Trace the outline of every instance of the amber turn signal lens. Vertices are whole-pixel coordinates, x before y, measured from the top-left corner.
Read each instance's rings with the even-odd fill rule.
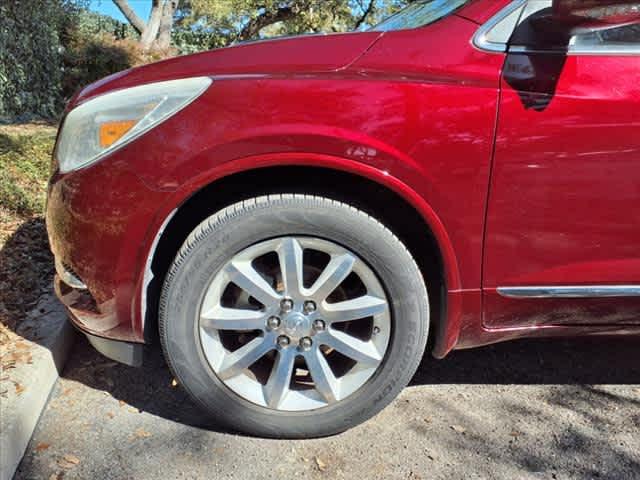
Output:
[[[99,132],[99,138],[101,148],[106,148],[112,145],[126,134],[137,122],[133,120],[126,120],[124,121],[118,121],[106,122],[100,125]]]

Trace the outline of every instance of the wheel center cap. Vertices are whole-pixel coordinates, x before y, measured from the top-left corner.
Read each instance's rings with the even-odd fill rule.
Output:
[[[295,312],[288,315],[284,318],[283,322],[283,326],[286,333],[292,337],[297,338],[307,335],[310,330],[311,326],[310,320],[304,315],[300,313]]]

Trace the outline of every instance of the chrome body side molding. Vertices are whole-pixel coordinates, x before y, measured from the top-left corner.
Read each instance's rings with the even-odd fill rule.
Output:
[[[640,55],[640,45],[637,46],[629,44],[628,45],[606,46],[598,48],[579,45],[574,45],[570,46],[568,51],[554,50],[542,50],[520,46],[513,46],[509,48],[509,53],[528,54],[542,54],[576,56],[636,56]]]
[[[509,298],[591,298],[614,297],[640,297],[640,285],[602,285],[600,286],[535,286],[513,287],[498,287],[497,291],[499,295]]]

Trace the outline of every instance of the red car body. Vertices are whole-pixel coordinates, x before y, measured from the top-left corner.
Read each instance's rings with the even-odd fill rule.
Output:
[[[91,299],[84,299],[58,283],[58,291],[77,326],[89,335],[136,344],[149,341],[157,298],[149,289],[153,259],[191,198],[251,171],[249,190],[261,188],[261,174],[293,166],[311,178],[316,171],[338,171],[357,182],[363,179],[399,199],[398,217],[416,211],[421,223],[414,229],[427,245],[435,244],[440,261],[443,294],[434,324],[433,356],[442,357],[450,351],[519,337],[591,334],[640,334],[640,248],[640,213],[637,209],[640,186],[640,55],[566,55],[558,72],[553,94],[532,88],[528,95],[550,100],[545,108],[530,108],[513,78],[532,72],[510,53],[483,51],[471,41],[483,24],[511,2],[504,0],[475,0],[446,18],[426,27],[407,30],[302,37],[252,43],[164,61],[116,74],[84,89],[69,102],[68,110],[101,94],[150,82],[209,75],[214,82],[202,96],[175,115],[92,166],[62,175],[56,168],[49,187],[47,218],[51,245],[57,259],[86,283]],[[614,287],[601,295],[506,295],[498,289],[541,287]],[[241,194],[230,192],[229,203]]]

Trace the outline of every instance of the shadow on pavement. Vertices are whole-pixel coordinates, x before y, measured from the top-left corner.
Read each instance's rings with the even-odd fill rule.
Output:
[[[518,340],[475,349],[455,351],[441,361],[425,357],[410,385],[447,383],[445,384],[507,384],[534,385],[557,384],[561,385],[612,384],[640,384],[640,337],[584,337],[572,339],[555,339],[547,338]]]
[[[49,248],[44,218],[36,217],[28,220],[21,224],[6,242],[0,251],[0,322],[7,329],[30,341],[40,343],[37,333],[29,328],[21,328],[21,322],[32,309],[36,307],[41,297],[46,293],[50,292],[54,273],[53,258]],[[46,315],[47,311],[41,311],[42,315]]]
[[[640,364],[637,360],[640,349],[640,338],[592,338],[571,340],[546,339],[522,340],[470,350],[454,352],[442,361],[425,357],[409,386],[456,384],[487,385],[568,385],[585,386],[615,384],[640,384]],[[76,344],[62,377],[79,382],[95,389],[107,391],[115,398],[143,411],[177,422],[196,427],[219,430],[179,386],[172,386],[173,378],[158,348],[149,347],[145,352],[145,365],[140,368],[129,367],[106,359],[94,350],[83,337]],[[634,402],[640,407],[640,399]]]

